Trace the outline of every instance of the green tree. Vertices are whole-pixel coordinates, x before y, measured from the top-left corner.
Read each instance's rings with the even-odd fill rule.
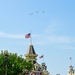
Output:
[[[21,57],[23,56],[19,56],[15,53],[5,53],[5,50],[4,52],[2,51],[1,50],[0,57],[0,75],[5,75],[6,72],[7,74],[8,75],[18,75],[22,73],[23,71],[24,70],[31,71],[33,67],[33,63],[32,65],[31,61],[28,61],[28,62],[23,58]]]

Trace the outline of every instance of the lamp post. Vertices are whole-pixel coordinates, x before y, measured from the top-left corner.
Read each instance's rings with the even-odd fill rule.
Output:
[[[6,50],[4,51],[5,57],[5,69],[6,67],[5,71],[5,75],[7,75],[7,68],[8,58],[9,54],[8,56],[8,51]]]

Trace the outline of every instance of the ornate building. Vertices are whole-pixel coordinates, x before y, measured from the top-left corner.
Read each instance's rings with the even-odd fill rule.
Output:
[[[38,65],[37,58],[38,54],[36,54],[36,53],[32,44],[31,44],[28,49],[26,55],[25,53],[26,61],[30,61],[28,60],[32,61],[33,65],[34,63],[34,68],[30,74],[31,75],[49,75],[49,72],[47,71],[47,67],[45,63],[39,64]]]
[[[68,75],[75,75],[75,70],[73,66],[71,66],[73,65],[69,66]]]
[[[75,70],[73,66],[72,65],[72,58],[70,56],[71,65],[69,66],[68,75],[75,75]]]

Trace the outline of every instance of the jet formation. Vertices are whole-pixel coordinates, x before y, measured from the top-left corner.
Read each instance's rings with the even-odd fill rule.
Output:
[[[35,14],[33,13],[33,12],[29,14],[31,15]],[[39,11],[36,11],[37,14]],[[45,11],[42,11],[43,14]]]

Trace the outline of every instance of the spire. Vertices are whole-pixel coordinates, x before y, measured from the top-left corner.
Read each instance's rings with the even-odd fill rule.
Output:
[[[27,51],[26,55],[27,54],[36,54],[34,49],[33,45],[30,45],[28,50]]]
[[[29,61],[29,60],[33,62],[33,64],[35,64],[37,59],[35,58],[38,56],[35,52],[33,45],[31,44],[28,49],[26,54],[25,55],[27,61]]]

